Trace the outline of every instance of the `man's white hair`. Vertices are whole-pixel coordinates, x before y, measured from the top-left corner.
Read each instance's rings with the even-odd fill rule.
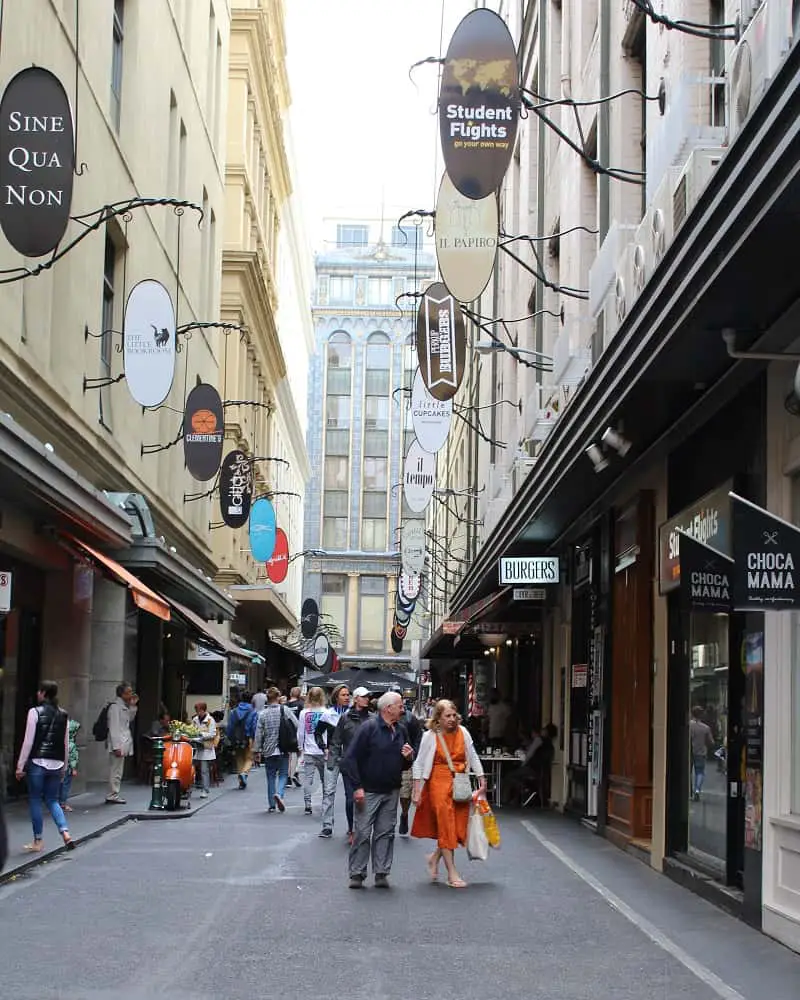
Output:
[[[381,712],[395,702],[402,702],[402,697],[399,692],[387,691],[378,699],[377,706],[379,712]]]

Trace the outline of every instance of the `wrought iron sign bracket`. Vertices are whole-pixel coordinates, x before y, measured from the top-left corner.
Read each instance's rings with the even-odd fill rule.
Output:
[[[182,440],[184,435],[183,426],[182,426],[175,439],[165,444],[151,445],[153,444],[142,444],[140,447],[140,457],[145,455],[158,453],[167,450],[176,445]]]
[[[89,390],[98,390],[120,382],[125,377],[125,373],[120,373],[117,377],[107,377],[89,378],[84,375],[83,380],[83,391],[84,395]]]
[[[800,362],[800,353],[745,352],[736,350],[737,331],[728,327],[720,332],[730,358],[738,360],[768,361],[789,362],[795,363]]]

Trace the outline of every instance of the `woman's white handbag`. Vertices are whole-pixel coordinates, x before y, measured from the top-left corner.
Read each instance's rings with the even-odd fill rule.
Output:
[[[474,805],[469,816],[467,835],[467,852],[470,859],[484,861],[488,859],[490,847],[484,828],[483,818],[479,810]]]

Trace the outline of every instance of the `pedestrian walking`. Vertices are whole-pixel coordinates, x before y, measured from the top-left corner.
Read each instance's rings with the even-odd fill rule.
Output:
[[[238,697],[238,701],[230,708],[227,729],[227,734],[235,755],[235,765],[238,778],[238,786],[240,790],[245,790],[252,765],[252,742],[255,735],[257,716],[253,709],[249,692],[243,692]]]
[[[414,785],[413,800],[417,807],[411,832],[412,837],[437,840],[436,850],[427,857],[428,873],[432,882],[437,881],[440,860],[444,861],[447,874],[447,885],[453,888],[465,888],[467,884],[460,876],[455,866],[454,853],[457,847],[466,845],[471,799],[464,801],[454,801],[454,773],[472,773],[479,778],[479,790],[484,793],[486,785],[483,769],[468,729],[460,725],[461,719],[454,704],[448,700],[442,699],[436,703],[413,768]]]
[[[68,719],[68,757],[59,795],[59,802],[65,812],[71,812],[72,808],[68,803],[73,778],[78,775],[79,751],[77,744],[77,733],[81,726],[80,722],[74,719]]]
[[[268,701],[267,690],[266,688],[262,688],[261,690],[253,694],[252,699],[252,704],[254,711],[259,712],[265,708]]]
[[[201,787],[200,798],[208,798],[211,780],[211,765],[216,758],[217,726],[215,721],[209,713],[205,702],[199,702],[194,705],[195,714],[191,722],[201,731],[202,746],[195,750],[194,756],[200,765]]]
[[[340,771],[339,761],[334,759],[331,750],[332,739],[341,718],[350,708],[350,690],[347,684],[337,684],[331,693],[331,705],[323,714],[316,729],[317,742],[322,741],[325,747],[325,761],[322,810],[322,828],[319,836],[323,838],[333,837],[335,797]]]
[[[396,692],[387,692],[378,699],[378,716],[363,722],[359,727],[342,761],[342,767],[353,783],[356,810],[354,840],[349,852],[350,889],[361,889],[365,880],[370,856],[376,888],[389,888],[388,876],[391,870],[400,786],[403,771],[412,766],[413,752],[405,726],[399,721],[403,711],[402,697]]]
[[[68,715],[57,703],[58,686],[53,682],[42,681],[37,692],[37,706],[28,711],[23,743],[16,767],[16,777],[19,782],[27,775],[29,810],[33,832],[33,841],[23,846],[26,852],[39,853],[44,849],[42,799],[46,805],[67,849],[75,847],[70,835],[66,818],[59,802],[59,794],[69,755]]]
[[[320,785],[324,787],[325,746],[317,740],[316,731],[325,709],[325,693],[320,687],[313,687],[308,692],[304,708],[300,711],[298,723],[299,737],[298,741],[302,767],[305,814],[312,815],[311,795],[315,773],[319,776]]]
[[[400,815],[398,831],[399,835],[406,837],[409,833],[409,815],[413,792],[413,780],[411,768],[403,772],[400,793]],[[410,744],[414,752],[415,760],[418,754],[423,732],[418,720],[411,710],[409,704],[405,704],[403,713],[400,720],[405,726],[407,730]],[[399,687],[390,689],[400,693]]]
[[[291,688],[289,698],[286,703],[288,708],[295,714],[295,717],[299,719],[299,715],[304,706],[304,702],[301,696],[301,688],[296,686]],[[290,754],[289,761],[289,779],[287,785],[291,785],[295,787],[301,787],[301,782],[297,773],[298,769],[299,753]]]
[[[341,716],[329,744],[330,759],[337,765],[342,776],[344,786],[348,844],[352,847],[354,836],[354,803],[353,799],[354,787],[351,779],[341,766],[342,759],[362,722],[369,718],[370,693],[367,688],[360,686],[353,691],[353,703],[349,710]]]
[[[107,721],[108,725],[107,748],[109,755],[109,791],[104,802],[108,804],[123,804],[127,801],[121,796],[120,792],[126,758],[133,755],[134,743],[131,727],[138,711],[138,697],[128,682],[124,681],[116,686],[116,699],[108,705]]]
[[[710,727],[704,720],[704,711],[701,705],[696,705],[692,709],[689,726],[692,769],[694,774],[692,798],[699,802],[704,784],[708,752],[714,750],[714,743]]]
[[[258,759],[265,763],[268,812],[274,813],[276,809],[281,813],[285,812],[284,796],[287,783],[290,751],[286,741],[281,739],[281,727],[292,726],[293,746],[296,746],[298,721],[293,712],[280,703],[280,690],[276,687],[270,687],[267,692],[267,705],[258,715],[254,745],[254,751]]]

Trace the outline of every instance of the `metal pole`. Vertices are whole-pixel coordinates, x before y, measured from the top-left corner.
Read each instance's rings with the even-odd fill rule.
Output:
[[[163,798],[163,785],[162,781],[163,769],[164,741],[159,737],[153,740],[153,780],[151,801],[149,807],[150,810],[162,810],[165,808]]]

